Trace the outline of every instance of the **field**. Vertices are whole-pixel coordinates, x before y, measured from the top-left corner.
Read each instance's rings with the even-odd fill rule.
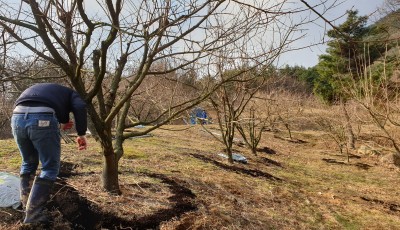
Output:
[[[115,196],[107,193],[101,189],[100,177],[102,165],[102,159],[99,145],[90,137],[90,148],[82,152],[75,151],[74,144],[63,144],[61,174],[53,192],[52,199],[48,206],[54,219],[51,228],[56,229],[400,229],[400,173],[397,167],[382,163],[377,156],[367,156],[353,152],[348,163],[346,155],[341,155],[333,142],[322,131],[312,130],[293,131],[294,142],[287,139],[287,133],[282,130],[273,132],[265,131],[257,157],[242,145],[234,145],[234,151],[247,157],[248,164],[235,163],[231,164],[217,154],[224,152],[223,146],[199,126],[167,126],[153,132],[151,137],[131,139],[125,142],[125,155],[120,161],[120,184],[123,195]],[[19,166],[19,153],[12,140],[0,140],[0,167],[3,171],[18,174]],[[0,209],[0,229],[18,229],[21,225],[22,213],[9,209]],[[217,132],[216,127],[208,126],[213,131]]]

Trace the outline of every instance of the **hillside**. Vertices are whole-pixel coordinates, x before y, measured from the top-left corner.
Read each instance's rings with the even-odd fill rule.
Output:
[[[383,37],[388,37],[391,39],[398,38],[400,34],[400,20],[399,22],[400,16],[400,11],[396,11],[398,12],[393,12],[381,18],[373,24],[370,26],[375,27],[377,27],[382,29],[378,35],[378,36]]]
[[[125,144],[126,152],[120,163],[120,184],[123,195],[117,196],[110,195],[102,190],[99,181],[102,164],[99,145],[89,138],[90,148],[83,152],[76,152],[74,144],[63,144],[62,167],[59,180],[53,192],[53,198],[48,206],[54,219],[52,229],[397,229],[400,225],[400,193],[397,185],[400,184],[399,169],[391,165],[381,163],[376,156],[361,155],[353,152],[348,163],[345,155],[340,155],[335,145],[324,132],[307,127],[292,131],[296,141],[289,141],[284,131],[265,132],[263,138],[258,156],[251,155],[247,149],[242,146],[234,146],[235,151],[248,157],[249,164],[236,163],[232,165],[217,154],[223,152],[223,146],[198,126],[168,126],[164,128],[182,131],[157,130],[149,137],[128,140]],[[12,140],[0,140],[0,168],[4,171],[17,174],[19,169],[19,154]],[[0,209],[0,229],[16,229],[20,227],[21,213],[10,209]],[[216,127],[208,126],[214,132]]]

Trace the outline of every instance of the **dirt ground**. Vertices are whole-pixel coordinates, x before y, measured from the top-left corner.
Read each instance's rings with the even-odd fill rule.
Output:
[[[102,189],[100,178],[102,166],[102,159],[99,145],[89,138],[90,148],[82,152],[76,152],[74,144],[63,144],[62,163],[60,174],[47,207],[53,220],[48,229],[400,229],[400,174],[398,167],[381,163],[377,156],[364,156],[353,152],[348,163],[346,156],[340,154],[333,143],[323,133],[315,131],[293,132],[293,140],[288,139],[285,132],[265,132],[257,156],[253,155],[242,144],[236,145],[234,151],[247,157],[248,164],[235,163],[230,165],[226,159],[219,156],[224,147],[200,127],[171,126],[167,129],[175,129],[181,131],[156,130],[151,137],[131,139],[125,142],[125,153],[120,162],[119,180],[122,195],[110,195]],[[4,171],[17,174],[19,167],[19,158],[18,151],[12,140],[0,140],[0,168]],[[0,229],[21,229],[22,212],[10,209],[0,209]]]

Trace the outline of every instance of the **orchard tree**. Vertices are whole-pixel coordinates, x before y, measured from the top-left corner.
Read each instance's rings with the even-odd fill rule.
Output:
[[[251,150],[252,154],[257,155],[257,148],[261,140],[264,131],[268,124],[267,122],[270,117],[263,117],[259,114],[263,114],[259,110],[255,102],[253,102],[252,105],[248,106],[247,110],[237,124],[237,129],[244,141],[247,147]],[[266,108],[261,108],[264,109]]]
[[[235,131],[239,129],[241,134],[246,135],[240,123],[244,113],[248,106],[253,100],[255,95],[263,85],[266,79],[260,75],[257,70],[249,71],[244,71],[240,69],[235,69],[228,71],[224,71],[223,62],[218,64],[222,79],[231,79],[234,81],[230,81],[218,88],[210,98],[211,103],[216,113],[218,123],[220,131],[221,138],[216,137],[214,134],[208,131],[211,134],[224,145],[230,163],[233,163],[233,146],[235,135]],[[254,146],[254,150],[257,146],[260,138],[254,137],[252,145],[246,138],[246,142],[250,148]],[[253,131],[250,135],[255,133]]]
[[[123,155],[123,143],[127,138],[145,134],[167,123],[184,111],[197,105],[211,95],[220,86],[235,79],[219,78],[213,64],[222,58],[228,62],[235,62],[244,58],[249,65],[245,68],[250,69],[268,62],[270,57],[274,56],[287,49],[287,45],[296,38],[289,36],[297,26],[288,17],[292,12],[285,5],[287,1],[254,1],[248,2],[216,0],[164,1],[157,0],[145,1],[102,0],[98,1],[90,0],[22,0],[0,0],[0,28],[11,40],[17,53],[23,53],[25,60],[40,60],[58,69],[59,76],[65,77],[87,103],[92,132],[101,145],[104,162],[102,177],[103,186],[108,192],[120,193],[118,179],[118,161]],[[141,85],[148,78],[161,78],[189,66],[196,71],[202,82],[191,97],[184,100],[170,100],[169,105],[159,110],[157,115],[146,121],[135,119],[127,124],[128,114],[131,114],[132,100],[143,91]],[[124,132],[127,128],[141,124],[145,125],[152,124],[138,132]],[[228,48],[230,52],[218,52],[221,47]],[[156,63],[164,63],[164,68],[155,68]],[[42,75],[38,72],[29,76],[33,78]]]

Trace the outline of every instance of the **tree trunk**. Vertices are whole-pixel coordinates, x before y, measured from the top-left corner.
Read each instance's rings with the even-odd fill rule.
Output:
[[[124,153],[123,145],[124,141],[124,136],[123,138],[125,127],[125,121],[128,115],[128,113],[130,106],[130,101],[132,100],[128,100],[124,105],[119,114],[117,117],[116,128],[115,140],[114,144],[114,148],[117,159],[117,164],[119,161]]]
[[[234,163],[233,158],[232,148],[227,148],[228,162],[232,164]]]
[[[103,188],[107,191],[114,194],[121,194],[121,192],[119,188],[118,175],[118,159],[114,151],[111,143],[106,142],[102,142],[103,153],[104,161],[102,176],[102,180]]]
[[[94,106],[88,103],[88,112],[91,117],[92,124],[98,135],[98,139],[100,143],[102,148],[103,162],[103,169],[101,179],[103,188],[110,193],[117,194],[121,193],[119,188],[118,175],[118,158],[116,153],[114,150],[112,141],[113,141],[112,133],[110,124],[105,124],[101,123],[100,119],[97,115]]]
[[[256,146],[252,146],[254,147],[251,147],[252,153],[253,155],[257,156],[257,150]]]
[[[234,163],[233,158],[233,153],[232,149],[234,136],[235,127],[233,122],[230,121],[232,120],[231,118],[227,128],[227,141],[226,139],[227,145],[227,152],[229,163]]]
[[[289,137],[291,141],[292,139],[292,135],[290,127],[288,123],[285,123],[284,125],[288,131]]]
[[[341,106],[345,119],[345,127],[347,139],[347,147],[350,149],[355,149],[355,139],[353,129],[351,124],[350,117],[346,108],[346,102],[341,101]]]

